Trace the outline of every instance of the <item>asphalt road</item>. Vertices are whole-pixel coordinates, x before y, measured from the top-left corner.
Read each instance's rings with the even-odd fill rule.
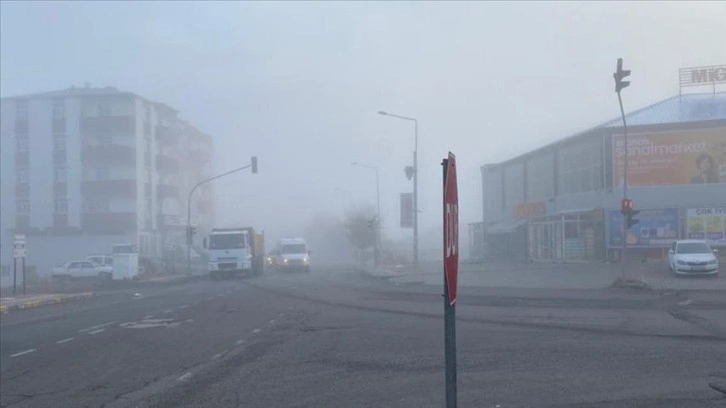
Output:
[[[271,274],[254,279],[143,286],[103,294],[94,300],[18,312],[3,316],[0,325],[0,405],[7,407],[444,407],[442,303],[438,288],[420,285],[395,285],[343,268],[322,268],[302,275]],[[459,407],[724,407],[726,399],[708,386],[708,382],[726,382],[726,303],[693,301],[677,293],[522,291],[462,287],[458,307]]]

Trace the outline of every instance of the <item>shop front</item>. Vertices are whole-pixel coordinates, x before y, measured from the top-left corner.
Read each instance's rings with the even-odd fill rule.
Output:
[[[531,260],[540,261],[588,261],[605,259],[605,233],[602,209],[567,212],[530,221],[528,227],[528,238],[529,256]]]

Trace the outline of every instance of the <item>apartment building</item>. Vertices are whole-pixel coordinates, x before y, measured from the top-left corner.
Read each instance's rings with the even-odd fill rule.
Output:
[[[96,253],[109,253],[113,244],[128,243],[136,244],[142,257],[159,258],[167,250],[184,244],[188,190],[198,181],[212,175],[213,139],[179,118],[179,112],[165,104],[151,101],[137,94],[120,91],[113,87],[97,88],[86,86],[35,94],[2,98],[0,112],[1,231],[3,276],[12,268],[12,240],[14,234],[25,233],[28,243],[27,264],[36,266],[39,276],[48,275],[51,266]],[[201,189],[192,202],[192,223],[201,227],[212,225],[214,218],[214,200],[211,186]]]

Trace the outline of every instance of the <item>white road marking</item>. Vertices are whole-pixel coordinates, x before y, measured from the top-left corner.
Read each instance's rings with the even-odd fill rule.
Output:
[[[177,379],[179,381],[184,381],[190,378],[193,375],[189,372],[188,372],[184,374]]]
[[[153,318],[153,314],[151,314],[144,316],[143,319],[149,319]]]
[[[286,309],[290,310],[293,310],[293,307],[291,306]]]
[[[280,312],[279,317],[283,317],[285,314],[286,313],[281,313]]]
[[[239,341],[238,339],[235,343],[236,345],[240,345],[245,343],[245,340],[241,339]]]
[[[189,318],[191,319],[187,319],[186,322],[192,322],[195,320],[193,319]]]
[[[179,306],[179,309],[184,309],[190,307],[188,306],[190,305],[187,304]]]
[[[275,324],[275,319],[273,319],[268,322],[270,324]]]
[[[109,322],[98,325],[83,329],[82,329],[77,332],[81,333],[93,330],[107,326],[116,323],[116,321],[111,321],[113,322]]]
[[[686,306],[692,303],[694,301],[690,299],[684,301],[678,302],[678,305],[682,306]]]
[[[92,335],[100,333],[104,331],[106,329],[100,329],[87,333],[90,335]]]
[[[221,357],[223,355],[220,353],[216,354],[212,357],[212,360],[215,360]]]
[[[262,330],[258,328],[255,329],[251,332],[255,334],[260,332]]]
[[[30,349],[10,355],[11,359],[12,358],[35,352],[37,350],[35,349]]]
[[[219,297],[223,297],[225,295],[223,294],[218,294],[215,296]]]
[[[171,309],[167,309],[165,310],[161,313],[167,314],[172,312],[173,310]]]
[[[69,342],[74,340],[74,338],[72,337],[70,338],[68,338],[57,341],[56,344],[61,344]]]

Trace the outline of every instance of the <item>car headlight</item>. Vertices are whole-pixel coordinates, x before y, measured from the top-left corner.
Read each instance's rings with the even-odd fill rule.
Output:
[[[716,265],[718,263],[716,259],[714,259],[707,262],[709,263],[707,264],[712,265]]]
[[[679,260],[676,263],[679,265],[686,265],[687,263],[685,261]]]
[[[284,259],[283,260],[284,263],[288,263],[288,259],[286,258]]]
[[[309,257],[308,259],[307,257],[303,259],[303,263],[307,263],[305,264],[309,263]]]

